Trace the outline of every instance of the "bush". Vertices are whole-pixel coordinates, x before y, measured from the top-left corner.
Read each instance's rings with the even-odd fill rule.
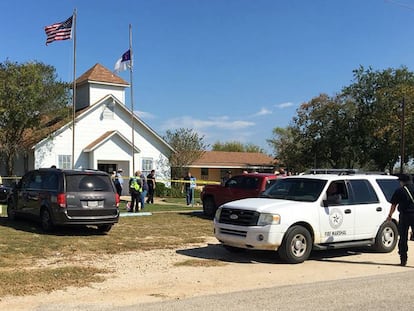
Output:
[[[162,197],[181,198],[185,198],[185,192],[182,192],[182,187],[181,183],[173,183],[172,182],[171,187],[166,187],[164,183],[158,182],[156,182],[156,186],[154,195],[157,197]],[[199,199],[201,190],[200,190],[196,188],[194,191],[194,197]]]
[[[185,193],[182,192],[182,185],[179,183],[172,183],[170,190],[170,195],[168,196],[175,198],[183,198],[185,197]]]
[[[167,194],[167,190],[168,190],[164,183],[158,182],[156,182],[156,187],[154,193],[155,196],[158,197],[165,197]]]

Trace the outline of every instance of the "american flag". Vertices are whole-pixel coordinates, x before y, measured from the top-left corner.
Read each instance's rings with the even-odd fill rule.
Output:
[[[72,30],[72,26],[73,16],[72,16],[63,22],[53,24],[45,27],[45,32],[47,36],[46,45],[54,41],[71,39]]]

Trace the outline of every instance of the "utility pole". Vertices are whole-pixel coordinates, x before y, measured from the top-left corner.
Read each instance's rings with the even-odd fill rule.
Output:
[[[405,97],[403,97],[401,104],[401,130],[400,155],[400,173],[403,174],[404,172],[404,160],[405,140]]]

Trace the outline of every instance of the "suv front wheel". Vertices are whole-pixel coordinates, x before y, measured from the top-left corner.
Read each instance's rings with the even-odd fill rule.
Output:
[[[286,262],[295,264],[304,262],[309,256],[312,249],[312,239],[310,234],[308,230],[301,226],[293,226],[287,231],[283,240],[282,244],[278,250],[278,252],[282,260]]]

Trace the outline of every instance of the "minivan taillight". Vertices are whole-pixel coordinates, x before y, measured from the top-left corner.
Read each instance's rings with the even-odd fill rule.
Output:
[[[118,193],[117,194],[116,192],[115,197],[116,206],[119,207],[120,199],[120,197]]]
[[[60,207],[65,208],[66,206],[66,195],[63,193],[59,193],[57,196],[57,203]]]

